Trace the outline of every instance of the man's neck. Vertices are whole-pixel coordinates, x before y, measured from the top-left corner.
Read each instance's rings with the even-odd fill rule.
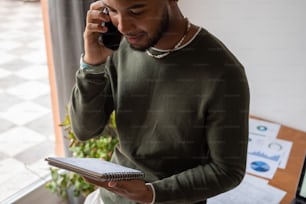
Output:
[[[168,50],[166,49],[173,49],[175,45],[179,42],[186,33],[187,29],[187,23],[188,25],[187,19],[183,16],[181,12],[175,2],[175,5],[171,5],[174,7],[170,9],[169,10],[169,23],[168,28],[161,38],[154,46],[155,48]]]

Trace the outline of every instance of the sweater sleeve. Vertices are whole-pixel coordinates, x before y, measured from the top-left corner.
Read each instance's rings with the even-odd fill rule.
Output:
[[[242,67],[235,67],[234,69],[230,68],[220,76],[213,80],[215,85],[212,91],[208,107],[205,114],[206,121],[204,125],[204,136],[207,140],[209,161],[208,163],[204,163],[175,175],[153,182],[156,193],[156,203],[194,203],[206,200],[211,197],[229,190],[233,188],[239,184],[244,176],[245,172],[247,150],[248,134],[249,100],[249,93],[248,84]],[[201,155],[204,157],[208,155]]]
[[[107,62],[98,66],[90,66],[83,69],[79,69],[76,74],[76,83],[72,91],[71,97],[68,106],[68,112],[71,120],[71,124],[72,130],[78,139],[82,140],[86,140],[99,135],[103,130],[108,120],[113,109],[112,91],[111,87],[110,78],[109,72],[107,71],[111,65],[109,57]]]

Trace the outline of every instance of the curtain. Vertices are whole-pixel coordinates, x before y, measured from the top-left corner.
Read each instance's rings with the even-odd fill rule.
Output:
[[[68,103],[72,88],[75,82],[75,73],[79,67],[79,62],[80,56],[83,51],[83,34],[85,26],[87,10],[88,10],[90,4],[96,0],[48,0],[48,8],[50,24],[53,57],[56,81],[59,109],[61,122],[65,119],[67,103]],[[68,141],[64,139],[64,146],[66,155],[70,154],[67,149]],[[66,133],[62,132],[64,136]]]

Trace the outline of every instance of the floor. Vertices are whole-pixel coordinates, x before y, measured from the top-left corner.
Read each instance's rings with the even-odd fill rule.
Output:
[[[48,167],[43,159],[47,156],[54,154],[54,137],[49,83],[48,78],[48,71],[45,50],[43,27],[40,3],[36,1],[10,0],[0,0],[0,98],[0,202],[6,198],[21,190],[49,173]]]

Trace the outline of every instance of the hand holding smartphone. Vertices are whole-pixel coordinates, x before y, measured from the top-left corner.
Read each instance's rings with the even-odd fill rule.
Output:
[[[113,50],[117,50],[119,47],[120,42],[122,37],[122,35],[118,30],[112,23],[111,21],[107,22],[103,22],[102,26],[104,26],[108,28],[108,31],[105,33],[101,33],[99,37],[99,43],[102,44],[106,47]],[[107,8],[104,8],[102,12],[108,15],[108,13],[109,13]]]

